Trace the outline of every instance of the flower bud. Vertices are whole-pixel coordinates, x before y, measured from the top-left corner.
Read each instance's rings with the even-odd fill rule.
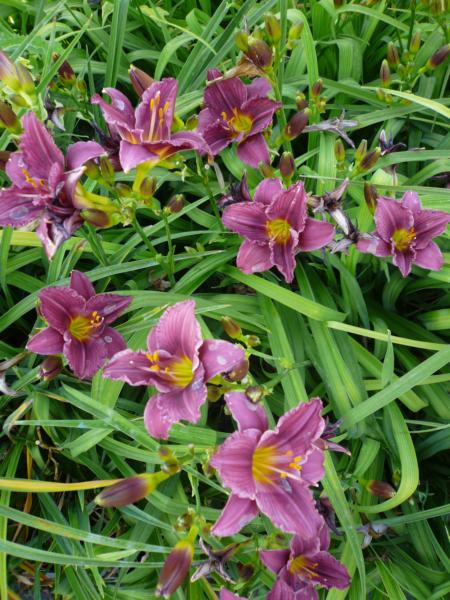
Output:
[[[168,203],[165,208],[166,208],[167,212],[173,214],[177,213],[181,211],[185,205],[185,198],[183,194],[177,194],[172,197]]]
[[[322,79],[318,79],[313,85],[311,89],[311,95],[314,99],[315,98],[319,97],[323,89],[323,83]]]
[[[217,386],[211,385],[207,385],[207,399],[210,403],[214,403],[218,401],[222,396],[223,392],[222,388]]]
[[[142,70],[138,68],[131,64],[129,71],[129,77],[133,88],[137,95],[141,97],[145,90],[154,82],[153,78]]]
[[[13,94],[9,95],[8,100],[15,105],[21,107],[29,107],[30,105],[26,98],[25,98],[19,94]]]
[[[265,178],[273,178],[274,176],[274,169],[269,164],[262,162],[259,165],[259,169],[262,174]]]
[[[234,320],[227,316],[221,317],[221,323],[223,328],[227,335],[233,339],[240,339],[242,335],[242,330],[238,323]]]
[[[196,129],[198,125],[198,116],[196,115],[192,115],[185,121],[185,126],[187,130],[191,131]]]
[[[149,199],[153,197],[154,193],[156,190],[156,182],[153,178],[149,177],[145,177],[142,181],[140,185],[139,190],[140,193],[144,198]]]
[[[296,138],[303,130],[306,126],[308,122],[310,114],[310,110],[306,108],[303,110],[298,112],[292,117],[284,128],[283,133],[284,137],[288,140],[292,140]]]
[[[295,100],[297,109],[299,111],[303,110],[303,109],[308,107],[308,102],[307,102],[305,94],[301,92],[299,92],[296,96]]]
[[[435,69],[447,59],[450,54],[450,44],[446,44],[437,50],[430,58],[427,63],[427,67],[430,69]]]
[[[125,198],[131,196],[132,192],[132,188],[128,185],[122,182],[119,182],[115,185],[115,189],[117,193],[120,197]]]
[[[358,147],[355,151],[355,160],[358,164],[360,162],[367,152],[367,140],[363,139],[360,143]]]
[[[279,162],[279,169],[282,177],[289,180],[291,179],[295,171],[295,165],[294,158],[291,152],[283,152]]]
[[[249,362],[247,358],[243,358],[238,364],[234,366],[232,370],[228,372],[223,374],[223,376],[227,381],[236,382],[240,381],[244,379],[248,373],[249,369]]]
[[[114,169],[112,164],[110,160],[105,156],[101,156],[99,159],[99,166],[101,175],[104,180],[110,182],[114,181]]]
[[[40,366],[39,377],[45,381],[50,381],[54,379],[62,370],[63,366],[62,359],[58,356],[50,355],[44,359]]]
[[[163,567],[160,573],[155,593],[157,597],[169,598],[180,586],[188,574],[189,570],[191,566],[194,553],[194,548],[193,544],[197,533],[197,528],[194,526],[187,537],[177,543],[167,558]]]
[[[4,172],[6,164],[10,158],[11,152],[7,151],[0,151],[0,170]]]
[[[7,129],[12,133],[21,133],[21,125],[19,119],[10,106],[10,105],[4,102],[0,101],[0,127],[3,127]]]
[[[68,61],[64,61],[59,68],[58,71],[59,78],[62,84],[65,86],[71,87],[75,82],[76,80],[76,75]],[[59,58],[59,54],[54,53],[52,58],[55,63]]]
[[[253,403],[255,404],[260,402],[263,398],[265,394],[265,391],[263,387],[258,385],[253,385],[246,388],[245,393],[246,397]]]
[[[288,42],[295,42],[295,41],[300,39],[302,33],[304,28],[304,23],[301,21],[297,21],[297,22],[293,24],[290,28],[288,32]]]
[[[381,148],[377,147],[376,149],[367,153],[361,161],[359,165],[359,169],[363,171],[369,170],[375,165],[379,158],[381,154]]]
[[[334,149],[336,161],[339,163],[343,163],[345,160],[345,148],[341,138],[338,138],[335,143],[335,147]]]
[[[370,212],[374,214],[377,204],[378,194],[375,186],[365,182],[364,185],[364,195],[366,203]]]
[[[389,42],[387,52],[387,59],[388,63],[391,67],[395,67],[400,64],[400,59],[397,47],[396,46],[393,42]]]
[[[430,7],[430,11],[433,16],[439,16],[445,12],[446,10],[446,1],[444,0],[431,0]]]
[[[173,475],[180,471],[180,466],[178,461],[176,457],[173,453],[168,447],[164,446],[159,446],[158,451],[159,456],[163,461],[164,463],[161,468],[166,473]]]
[[[235,36],[235,42],[238,49],[245,53],[248,49],[249,48],[248,39],[249,37],[247,33],[243,31],[238,31]]]
[[[247,335],[246,337],[245,335],[245,340],[246,344],[250,347],[255,347],[260,345],[261,343],[260,339],[258,336],[254,335]]]
[[[18,63],[14,64],[4,52],[0,51],[0,80],[13,91],[18,93],[22,92],[28,94],[33,94],[35,90],[34,83],[30,73],[22,64]]]
[[[135,503],[154,491],[161,482],[169,478],[170,474],[160,471],[156,473],[145,473],[124,479],[113,485],[104,489],[94,500],[95,503],[103,507],[121,507]]]
[[[386,59],[384,59],[381,66],[380,71],[380,79],[381,85],[383,88],[387,88],[390,86],[391,80],[391,74],[388,62]]]
[[[384,499],[390,499],[396,495],[396,490],[388,483],[383,481],[373,480],[369,480],[365,486],[368,492],[374,496]]]
[[[262,40],[258,39],[252,39],[245,53],[248,59],[256,66],[261,69],[267,69],[272,65],[273,57],[272,51],[268,44]]]
[[[410,47],[409,49],[411,53],[415,55],[419,51],[421,43],[421,35],[420,31],[416,31],[411,38]]]
[[[281,26],[279,21],[274,15],[270,14],[265,16],[265,26],[267,34],[273,44],[275,44],[279,42],[281,38]]]
[[[85,163],[84,168],[84,174],[91,179],[95,180],[99,179],[101,175],[99,165],[93,160],[89,160]]]

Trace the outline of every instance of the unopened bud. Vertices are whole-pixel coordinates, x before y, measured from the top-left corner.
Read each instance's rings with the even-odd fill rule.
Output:
[[[72,86],[76,80],[76,75],[68,61],[64,61],[61,65],[58,70],[59,79],[63,85]],[[56,62],[59,58],[59,56],[56,52],[53,56],[53,61]]]
[[[101,174],[99,166],[94,160],[90,160],[85,163],[84,168],[84,174],[91,179],[96,180],[100,178]]]
[[[145,177],[142,181],[140,185],[139,190],[140,193],[144,198],[149,199],[153,197],[154,193],[156,190],[156,183],[154,179],[150,177]]]
[[[0,151],[0,170],[3,171],[5,170],[6,163],[7,163],[11,155],[11,152],[7,151]]]
[[[273,178],[274,176],[274,170],[271,165],[267,164],[268,163],[261,162],[259,165],[259,169],[264,178]]]
[[[110,160],[106,156],[102,156],[99,160],[99,166],[101,175],[104,180],[110,182],[114,181],[114,169],[112,164]]]
[[[250,347],[256,347],[262,344],[259,337],[255,335],[247,335],[246,337],[245,335],[245,340],[246,344]]]
[[[20,63],[13,63],[4,52],[0,51],[0,80],[9,88],[13,91],[18,93],[22,92],[28,94],[34,94],[35,88],[33,80],[29,71]]]
[[[295,100],[297,109],[299,111],[303,110],[303,109],[308,107],[308,102],[307,102],[305,94],[303,92],[299,92],[296,96]]]
[[[223,376],[227,381],[236,382],[240,381],[244,379],[248,373],[249,369],[249,362],[247,358],[243,358],[238,364],[234,366],[232,370],[228,372],[223,374]]]
[[[367,153],[361,161],[359,165],[359,169],[363,171],[369,170],[375,165],[379,158],[381,154],[381,148],[377,147],[376,149]]]
[[[116,191],[120,197],[125,198],[131,196],[132,192],[132,188],[128,185],[122,182],[118,182],[115,186]]]
[[[384,59],[381,66],[380,71],[380,79],[381,85],[383,88],[387,88],[390,86],[391,80],[391,74],[388,62],[386,59]]]
[[[374,496],[384,499],[390,499],[396,495],[396,490],[388,483],[383,481],[373,480],[369,480],[365,486],[368,492]]]
[[[358,164],[361,161],[367,152],[367,140],[363,139],[360,143],[358,147],[355,151],[355,160]]]
[[[269,68],[272,64],[273,58],[272,50],[267,43],[260,39],[252,39],[249,44],[248,48],[245,52],[248,59],[256,66],[261,69],[265,69]]]
[[[343,163],[345,160],[345,148],[343,143],[341,139],[339,138],[338,138],[335,143],[335,149],[334,147],[336,161],[339,163]]]
[[[198,116],[196,115],[192,115],[186,120],[185,125],[186,129],[189,130],[193,130],[197,128],[198,124]]]
[[[57,356],[50,355],[44,359],[40,366],[39,377],[45,381],[50,381],[56,377],[62,371],[63,365],[61,358]]]
[[[245,53],[246,53],[249,47],[249,45],[248,41],[249,37],[247,33],[243,31],[238,31],[235,36],[235,42],[238,49]]]
[[[430,11],[433,16],[439,16],[445,12],[446,10],[446,0],[431,0],[430,7]]]
[[[421,35],[420,31],[416,31],[413,35],[411,39],[410,46],[410,52],[413,54],[417,54],[420,48],[421,42]]]
[[[293,24],[290,28],[288,32],[288,42],[294,42],[300,39],[301,36],[304,28],[304,23],[301,21],[297,21],[297,22]]]
[[[27,99],[22,96],[19,94],[12,94],[8,96],[8,100],[15,105],[21,107],[29,107],[30,105]]]
[[[364,195],[366,203],[370,212],[374,214],[377,204],[378,194],[375,186],[365,181],[364,186]]]
[[[263,387],[258,385],[253,385],[246,388],[245,393],[246,397],[253,403],[255,404],[260,402],[263,398],[265,394],[265,391]]]
[[[0,101],[0,127],[4,127],[13,133],[21,133],[21,125],[19,119],[10,106],[10,105],[4,102]]]
[[[173,214],[177,213],[181,211],[185,205],[185,198],[183,194],[178,194],[174,196],[173,196],[170,200],[166,206],[166,210],[170,213]]]
[[[311,89],[311,94],[313,98],[317,98],[321,93],[323,89],[323,83],[322,79],[318,79],[313,85]]]
[[[294,158],[291,152],[283,152],[279,162],[279,168],[281,176],[285,179],[290,180],[295,172],[295,165]]]
[[[441,64],[447,59],[450,54],[450,44],[446,44],[437,50],[431,57],[428,61],[427,66],[428,68],[433,69],[437,68]]]
[[[158,449],[158,453],[164,464],[161,467],[164,472],[172,475],[180,471],[180,466],[178,461],[176,457],[173,453],[168,447],[164,446],[160,446]]]
[[[306,126],[308,122],[310,115],[310,110],[306,108],[303,110],[298,112],[292,117],[284,128],[283,133],[284,137],[288,140],[292,140],[296,138],[303,130]]]
[[[129,77],[133,88],[137,95],[141,97],[145,90],[154,82],[153,78],[142,70],[138,68],[131,64],[129,71]]]
[[[233,339],[240,339],[242,335],[242,330],[238,323],[234,320],[227,316],[221,317],[221,323],[223,328],[227,335]]]
[[[157,597],[169,598],[179,587],[183,582],[187,575],[191,566],[194,553],[194,541],[198,529],[194,526],[187,538],[179,541],[168,556],[160,573],[155,593]]]
[[[145,473],[124,479],[113,485],[104,489],[101,493],[96,496],[95,503],[103,507],[121,507],[135,503],[154,491],[161,482],[169,478],[170,474],[160,471],[156,473]]]
[[[223,395],[223,391],[221,387],[216,386],[212,385],[207,385],[207,399],[210,403],[214,403],[218,401],[222,396]]]
[[[270,14],[265,16],[265,26],[267,34],[273,44],[275,44],[279,42],[281,38],[281,26],[279,21],[274,15]]]
[[[387,50],[387,60],[390,66],[392,67],[396,67],[400,63],[400,59],[397,47],[396,46],[393,42],[389,42]]]

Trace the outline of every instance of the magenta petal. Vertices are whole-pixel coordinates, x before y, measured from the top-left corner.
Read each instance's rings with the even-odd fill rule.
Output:
[[[104,320],[104,324],[110,324],[116,320],[126,309],[132,301],[132,297],[108,293],[96,295],[88,300],[86,304],[86,310],[89,312],[97,311]]]
[[[391,244],[375,236],[367,236],[360,238],[357,244],[357,249],[361,252],[366,253],[370,253],[376,256],[381,257],[391,256],[392,252],[391,248]]]
[[[237,151],[238,158],[247,164],[257,169],[261,162],[268,164],[270,159],[267,143],[262,133],[258,133],[250,136],[238,144]]]
[[[111,104],[109,104],[102,99],[97,93],[91,99],[92,104],[98,104],[102,111],[104,118],[112,132],[116,132],[118,124],[128,129],[133,129],[135,125],[134,110],[130,102],[126,96],[114,88],[106,88],[102,91],[111,97]]]
[[[393,264],[398,267],[403,277],[407,277],[410,273],[415,256],[415,251],[408,249],[405,252],[394,251],[393,260]]]
[[[39,354],[50,355],[55,354],[59,354],[63,352],[64,340],[62,334],[49,326],[30,339],[26,346],[27,350]]]
[[[166,78],[161,81],[155,81],[144,91],[139,104],[136,110],[136,128],[143,130],[143,139],[149,141],[156,141],[170,138],[170,134],[174,113],[178,84],[175,78]]]
[[[204,94],[204,101],[209,110],[218,118],[222,118],[221,115],[225,111],[227,119],[232,117],[234,108],[240,108],[247,98],[247,94],[246,87],[242,81],[237,77],[233,77],[212,84],[206,87]]]
[[[281,180],[277,178],[272,178],[270,179],[264,179],[256,188],[254,195],[254,201],[269,206],[274,200],[284,189]]]
[[[167,439],[170,428],[174,423],[185,420],[191,423],[196,423],[200,418],[200,408],[206,400],[207,394],[206,386],[201,377],[194,380],[191,385],[183,389],[165,393],[161,393],[151,397],[147,403],[144,414],[144,423],[151,436],[162,439]]]
[[[220,600],[246,600],[246,599],[233,593],[225,588],[220,589]]]
[[[346,567],[343,565],[330,554],[327,552],[320,551],[307,557],[314,565],[314,583],[322,586],[328,589],[333,588],[344,589],[350,586],[350,578]],[[310,578],[306,577],[303,578],[299,572],[299,577],[306,583],[311,582]]]
[[[70,288],[75,291],[86,300],[87,300],[93,296],[95,296],[95,290],[93,285],[89,278],[83,273],[77,270],[72,270],[70,278]]]
[[[272,571],[277,574],[284,567],[285,567],[289,559],[290,551],[282,549],[280,550],[272,550],[260,551],[259,555],[262,562],[266,567]]]
[[[266,597],[266,600],[319,600],[319,595],[312,585],[306,585],[302,587],[295,586],[299,588],[294,590],[282,577],[279,577],[275,583],[272,589]]]
[[[146,146],[141,144],[132,144],[124,140],[123,139],[120,143],[119,157],[122,168],[126,174],[132,169],[144,162],[151,161],[155,163],[159,162],[160,159],[158,155],[146,148]]]
[[[299,232],[303,230],[305,226],[306,215],[307,211],[307,196],[304,187],[303,182],[298,182],[290,187],[288,190],[284,191],[275,198],[267,210],[267,218],[270,220],[279,219],[283,219],[287,221],[295,231]]]
[[[419,211],[422,209],[421,203],[419,197],[417,193],[413,191],[406,191],[401,200],[403,206],[409,209],[414,212]]]
[[[333,238],[335,233],[335,229],[333,225],[325,221],[320,221],[306,217],[305,224],[303,231],[299,234],[299,247],[301,251],[311,251],[326,246]]]
[[[200,134],[193,131],[178,131],[171,135],[170,142],[173,146],[178,147],[182,150],[187,150],[191,149],[199,151],[201,153],[209,153],[210,150],[206,143],[204,139]]]
[[[414,219],[412,211],[403,207],[401,203],[395,200],[382,197],[378,199],[377,207],[375,213],[375,221],[377,228],[377,233],[384,241],[389,242],[394,232],[398,229],[410,230],[414,224]]]
[[[323,525],[320,529],[320,533],[318,530],[312,537],[301,537],[296,535],[292,538],[290,547],[291,553],[291,557],[302,555],[310,554],[318,552],[323,549],[325,549],[321,547],[321,541],[320,537],[323,530],[327,528],[327,524],[323,524]]]
[[[108,358],[111,358],[118,353],[126,349],[126,344],[123,336],[114,329],[110,327],[106,327],[102,333],[101,338],[105,344]]]
[[[322,449],[317,448],[308,454],[306,461],[302,465],[302,469],[301,474],[302,480],[311,485],[315,485],[323,478],[325,474],[324,466],[324,454]]]
[[[261,244],[249,240],[245,240],[240,247],[237,257],[236,264],[241,271],[247,274],[266,271],[270,269],[273,265],[269,244]]]
[[[275,243],[271,243],[271,258],[273,263],[283,275],[287,283],[291,283],[294,277],[294,272],[296,264],[295,256],[297,252],[298,240],[298,233],[291,229],[291,239],[286,243],[281,244]]]
[[[281,103],[272,101],[267,98],[253,98],[243,104],[242,108],[242,112],[250,116],[252,120],[251,134],[253,135],[264,131],[271,124],[274,113],[282,106]]]
[[[231,536],[239,532],[244,526],[255,518],[259,512],[257,505],[253,500],[246,498],[241,498],[236,495],[232,494],[228,500],[219,518],[211,529],[212,534],[219,537]]]
[[[265,98],[272,89],[271,85],[266,78],[258,78],[253,80],[250,84],[246,86],[247,92],[247,99],[249,100],[253,98]]]
[[[436,243],[432,241],[426,247],[422,249],[416,250],[416,256],[414,262],[419,266],[423,268],[432,270],[437,271],[441,269],[443,265],[444,259],[440,250]]]
[[[226,207],[222,216],[222,221],[225,226],[235,232],[253,241],[268,241],[268,236],[266,226],[267,219],[263,205],[252,202],[240,202]]]
[[[45,200],[34,194],[31,189],[13,187],[0,190],[0,227],[12,226],[13,227],[21,227],[29,223],[40,216],[44,210],[43,205]]]
[[[205,340],[199,350],[199,357],[205,371],[204,380],[208,381],[215,377],[216,375],[229,372],[245,358],[245,352],[241,346],[222,340]]]
[[[103,371],[103,377],[123,381],[133,386],[142,385],[153,385],[153,375],[150,369],[150,363],[145,352],[141,351],[137,352],[128,349],[120,352],[114,355]]]
[[[199,128],[200,133],[204,139],[208,147],[208,151],[214,156],[216,155],[229,145],[233,140],[233,133],[222,121],[215,121],[214,123],[206,127],[204,130]]]
[[[424,210],[414,214],[414,227],[416,236],[415,245],[415,249],[422,249],[426,247],[431,239],[440,235],[444,232],[450,220],[450,214],[445,212],[429,210]]]
[[[20,140],[20,150],[22,151],[26,165],[32,177],[40,178],[47,180],[48,174],[53,164],[58,162],[63,168],[64,164],[64,159],[63,155],[54,142],[52,137],[43,124],[37,118],[33,112],[29,112],[22,118],[22,124],[24,131]]]
[[[31,188],[32,186],[27,182],[24,172],[23,174],[24,162],[24,158],[22,152],[16,151],[11,154],[7,162],[5,167],[5,171],[14,186],[21,188],[26,187]]]
[[[82,313],[85,307],[85,301],[77,292],[67,287],[49,287],[40,291],[39,295],[40,305],[39,309],[41,314],[51,327],[57,329],[60,333],[64,334],[70,323],[71,318]]]
[[[282,479],[280,485],[270,484],[257,485],[256,501],[260,510],[270,518],[275,526],[287,533],[295,533],[301,536],[308,537],[314,535],[323,520],[315,508],[313,497],[311,491],[303,484],[291,478]]]
[[[268,426],[267,416],[263,406],[260,404],[251,402],[243,392],[233,391],[225,394],[225,401],[232,416],[237,423],[240,431],[243,431],[247,429],[257,429],[264,433]]]
[[[211,460],[210,463],[219,473],[225,487],[229,487],[236,494],[244,498],[255,498],[255,485],[252,472],[253,455],[262,432],[256,429],[246,429],[248,430],[236,432],[229,436],[219,448]]]
[[[72,338],[64,344],[64,354],[68,361],[70,367],[76,376],[81,379],[91,378],[103,364],[107,356],[107,351],[105,343],[100,339],[91,339],[81,342]]]
[[[83,165],[89,160],[91,160],[107,153],[106,151],[101,145],[94,141],[89,141],[87,142],[76,142],[68,147],[66,155],[66,165],[69,170],[77,169]]]

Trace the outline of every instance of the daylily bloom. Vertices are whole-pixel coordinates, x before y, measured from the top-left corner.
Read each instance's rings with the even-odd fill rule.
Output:
[[[75,375],[81,379],[92,377],[103,364],[105,360],[125,348],[126,344],[122,336],[110,326],[127,307],[131,303],[132,297],[106,293],[97,295],[90,280],[81,272],[74,270],[71,274],[69,287],[62,286],[45,288],[39,294],[39,312],[49,325],[30,339],[27,345],[27,349],[38,354],[48,355],[63,354]]]
[[[196,150],[203,153],[207,151],[203,138],[197,133],[190,131],[179,131],[172,133],[172,129],[178,85],[176,80],[172,78],[166,78],[161,81],[152,83],[142,94],[141,101],[135,110],[126,96],[114,88],[106,88],[102,91],[111,97],[111,104],[106,103],[97,93],[91,100],[93,104],[98,104],[108,125],[112,137],[120,143],[119,157],[122,168],[126,173],[143,162],[152,166],[183,150]]]
[[[47,256],[51,258],[61,243],[70,237],[82,224],[82,218],[80,212],[73,203],[73,197],[77,183],[83,172],[83,163],[105,153],[104,148],[95,142],[77,142],[69,147],[65,158],[54,142],[50,134],[33,112],[29,112],[22,118],[23,133],[20,139],[19,150],[11,154],[5,169],[12,182],[12,187],[0,189],[0,226],[22,227],[39,219],[39,225],[36,231],[44,246]]]
[[[220,600],[246,600],[246,598],[237,595],[223,587],[220,591]]]
[[[274,525],[286,532],[308,537],[314,534],[322,521],[315,507],[312,494],[308,487],[316,484],[324,476],[323,461],[323,450],[315,445],[323,431],[325,424],[320,414],[322,403],[318,397],[289,411],[279,419],[277,427],[273,430],[268,430],[267,416],[262,405],[251,403],[243,392],[229,392],[224,398],[233,418],[237,421],[239,430],[228,437],[212,458],[211,465],[217,469],[224,485],[232,489],[232,493],[220,517],[211,530],[212,534],[223,537],[235,534],[261,511],[271,519]]]
[[[116,354],[104,370],[104,376],[113,379],[125,381],[131,385],[153,385],[158,393],[150,398],[144,411],[144,422],[149,434],[157,438],[167,438],[171,426],[183,419],[195,424],[200,419],[200,408],[207,399],[206,383],[217,375],[229,372],[246,357],[242,347],[220,340],[202,340],[200,326],[194,315],[195,301],[182,301],[167,309],[156,326],[150,331],[147,339],[148,351],[134,352],[128,349]]]
[[[345,589],[350,585],[350,579],[347,569],[327,551],[330,543],[329,531],[323,522],[317,529],[313,536],[303,539],[298,536],[293,537],[289,550],[276,550],[260,551],[260,557],[263,564],[278,575],[277,581],[265,600],[318,600],[319,596],[314,586],[318,585],[328,589],[332,588]]]
[[[379,257],[392,256],[394,265],[398,267],[404,278],[410,273],[413,263],[423,268],[437,271],[442,267],[443,259],[440,249],[432,239],[442,234],[450,220],[450,214],[439,211],[423,209],[417,193],[407,190],[400,201],[384,197],[379,197],[375,213],[376,230],[370,235],[362,236],[357,245],[358,249],[362,252],[367,252]]]
[[[255,168],[262,162],[269,163],[269,150],[263,133],[271,123],[275,111],[281,107],[281,103],[270,100],[267,95],[271,89],[269,82],[263,78],[255,79],[250,85],[246,85],[236,76],[211,83],[205,90],[204,95],[205,108],[199,113],[199,122],[197,130],[204,138],[214,156],[234,141],[237,142],[237,152],[239,159]],[[222,77],[222,73],[216,69],[210,69],[208,73],[208,80],[212,81]]]
[[[297,182],[285,191],[279,179],[267,179],[260,183],[256,189],[253,202],[243,202],[227,206],[223,213],[222,220],[225,226],[246,238],[240,248],[237,258],[237,266],[245,273],[263,272],[275,265],[289,283],[293,280],[295,265],[295,256],[298,252],[315,250],[328,244],[333,238],[335,230],[330,223],[313,219],[307,216],[307,196],[302,182]]]

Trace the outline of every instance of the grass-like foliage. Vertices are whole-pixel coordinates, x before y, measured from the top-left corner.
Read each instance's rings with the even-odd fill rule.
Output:
[[[449,468],[450,256],[446,226],[450,219],[449,3],[444,0],[234,0],[6,0],[0,3],[0,439],[0,600],[142,600],[159,596],[183,600],[365,600],[436,600],[450,597]]]

